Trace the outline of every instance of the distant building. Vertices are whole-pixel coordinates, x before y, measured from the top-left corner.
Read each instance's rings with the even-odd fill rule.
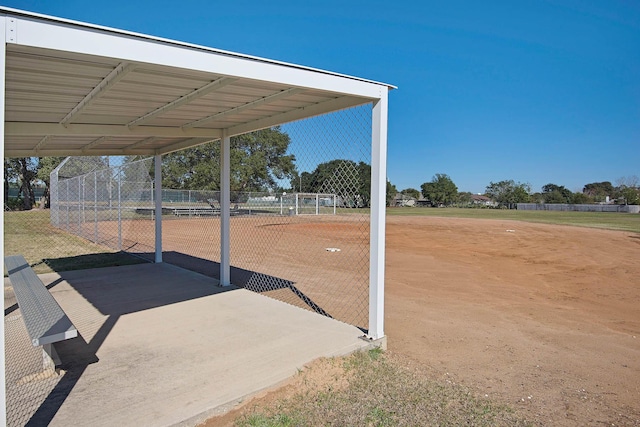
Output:
[[[427,200],[422,196],[416,201],[416,205],[419,206],[432,206],[432,205],[431,201]]]
[[[401,193],[397,193],[393,200],[393,202],[392,206],[399,207],[412,207],[416,206],[416,200],[415,198]]]
[[[493,207],[497,206],[498,204],[487,196],[479,195],[471,195],[472,203],[475,205],[479,205]]]

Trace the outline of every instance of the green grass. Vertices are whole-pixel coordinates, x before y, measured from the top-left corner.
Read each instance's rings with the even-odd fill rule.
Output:
[[[517,426],[528,425],[526,421],[511,408],[485,398],[479,398],[462,386],[449,382],[436,382],[377,351],[358,353],[343,359],[330,359],[323,365],[316,365],[301,373],[303,386],[297,388],[294,394],[269,406],[251,408],[236,420],[236,426],[241,427],[334,426],[455,426],[463,425],[484,426]],[[314,369],[324,372],[331,372],[319,383],[313,383],[308,373]],[[342,371],[338,374],[331,368],[333,363],[342,363]]]
[[[119,265],[135,264],[143,261],[125,253],[114,251],[52,227],[49,221],[49,210],[33,210],[29,211],[4,212],[4,255],[10,255],[21,254],[32,265],[35,272],[39,274],[55,271],[63,271]]]
[[[512,220],[539,223],[577,226],[625,231],[640,233],[640,214],[620,213],[541,211],[508,210],[494,209],[435,208],[415,208],[406,207],[402,208],[387,208],[387,216],[425,216],[455,218],[490,219]]]

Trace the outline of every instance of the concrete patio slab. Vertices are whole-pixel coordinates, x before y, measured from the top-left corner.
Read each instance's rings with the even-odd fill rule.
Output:
[[[82,425],[102,426],[123,425],[194,425],[226,407],[266,388],[274,386],[296,373],[298,368],[319,357],[344,355],[371,345],[359,338],[363,333],[357,328],[243,289],[219,287],[214,279],[167,264],[141,264],[137,265],[49,274],[40,276],[77,328],[80,336],[57,346],[64,370],[61,376],[37,374],[41,356],[22,335],[19,308],[6,306],[11,303],[10,288],[4,287],[8,302],[5,307],[7,382],[7,402],[10,424],[22,424],[63,426]]]

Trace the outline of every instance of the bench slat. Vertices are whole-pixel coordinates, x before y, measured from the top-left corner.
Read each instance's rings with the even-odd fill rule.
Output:
[[[34,346],[40,346],[76,337],[78,332],[68,317],[26,261],[22,255],[5,256],[5,265],[8,271],[10,280],[28,332]]]

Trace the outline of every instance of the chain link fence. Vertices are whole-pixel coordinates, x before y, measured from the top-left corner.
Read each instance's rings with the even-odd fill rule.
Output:
[[[371,172],[371,104],[284,125],[280,129],[288,138],[287,155],[295,157],[295,172],[278,175],[276,185],[263,191],[232,191],[230,229],[231,280],[233,284],[368,330],[370,188]],[[152,175],[153,159],[78,157],[66,159],[51,175],[50,187],[51,209],[5,213],[5,254],[22,253],[38,274],[154,260],[155,236],[155,195]],[[218,278],[220,267],[220,190],[214,186],[208,189],[162,189],[163,261]],[[32,347],[10,286],[5,278],[5,322],[7,373],[7,425],[38,423],[43,402],[65,393],[79,374],[71,372],[56,375],[41,369],[42,357],[40,348]]]
[[[371,143],[371,106],[367,105],[283,125],[282,130],[290,136],[289,153],[295,156],[298,175],[289,181],[287,188],[295,194],[291,199],[297,207],[297,214],[265,217],[258,215],[237,218],[231,225],[231,246],[232,282],[292,304],[368,329],[369,219]]]
[[[289,139],[287,155],[295,157],[295,172],[277,179],[277,188],[259,192],[231,191],[231,279],[234,284],[360,327],[365,331],[368,327],[369,230],[369,212],[371,169],[371,104],[282,125],[281,130]],[[79,157],[66,159],[51,175],[51,224],[57,228],[81,237],[93,243],[150,260],[154,260],[154,193],[152,176],[153,158],[142,159]],[[220,249],[220,190],[191,190],[162,189],[163,246],[163,260],[214,277],[219,277]]]
[[[97,244],[116,250],[145,256],[154,249],[153,203],[153,185],[149,172],[153,162],[152,158],[129,162],[118,159],[120,164],[112,165],[114,159],[90,157],[75,157],[64,160],[50,175],[51,206],[50,211],[52,225]],[[76,175],[89,169],[89,172]]]

